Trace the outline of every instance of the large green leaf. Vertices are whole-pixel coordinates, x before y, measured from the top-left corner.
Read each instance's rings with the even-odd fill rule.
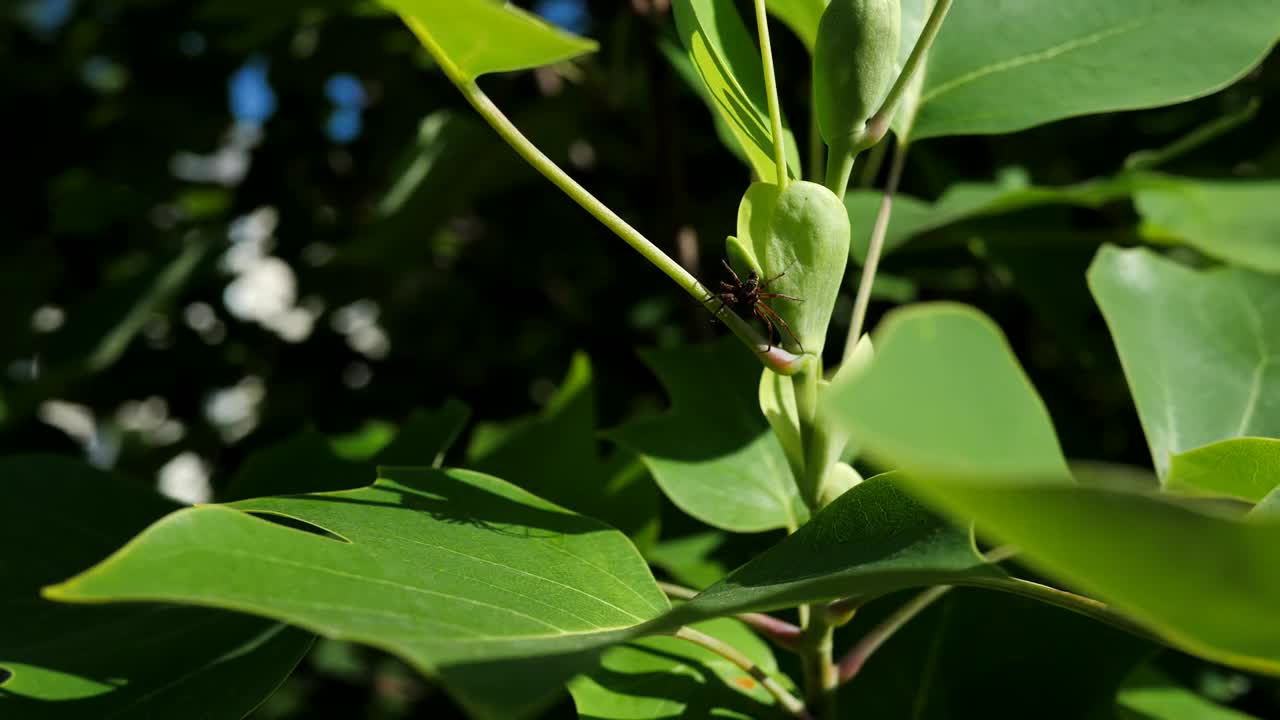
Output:
[[[1280,7],[1272,0],[1238,0],[1229,4],[1190,0],[1070,0],[1002,0],[998,2],[955,2],[930,54],[916,115],[898,120],[917,139],[947,135],[1013,132],[1067,117],[1172,104],[1214,92],[1244,75],[1266,55],[1280,34]],[[904,47],[909,38],[904,25]]]
[[[671,397],[672,408],[661,416],[635,420],[609,432],[608,436],[639,455],[665,494],[682,510],[709,525],[736,532],[755,532],[799,525],[804,509],[781,445],[770,431],[757,405],[759,364],[731,337],[709,347],[647,351],[642,356],[659,377]]]
[[[122,607],[80,607],[60,605],[39,598],[40,587],[80,570],[106,555],[148,524],[177,506],[157,496],[118,481],[77,461],[62,458],[29,456],[0,459],[0,545],[7,549],[0,561],[0,714],[7,719],[73,720],[110,717],[122,720],[189,716],[194,706],[209,720],[240,720],[289,675],[312,642],[311,634],[258,618],[217,610],[149,605]]]
[[[1143,220],[1143,233],[1153,240],[1186,244],[1214,257],[1235,264],[1266,272],[1280,272],[1280,201],[1280,180],[1201,180],[1157,175],[1159,180],[1146,183],[1135,195],[1135,204]]]
[[[695,619],[756,610],[768,610],[858,595],[878,595],[905,588],[957,582],[967,578],[1002,575],[1000,569],[988,564],[976,550],[969,533],[934,515],[900,487],[900,481],[892,475],[881,475],[859,484],[835,500],[794,533],[675,610],[661,624],[679,624]]]
[[[381,0],[384,4],[400,14],[440,63],[454,66],[465,79],[470,80],[487,73],[521,70],[570,59],[595,50],[597,45],[593,41],[571,35],[508,3],[496,0]]]
[[[1023,718],[1032,715],[1039,720],[1115,720],[1116,692],[1131,670],[1156,648],[1151,642],[1070,611],[1010,594],[956,587],[895,633],[874,653],[851,682],[841,688],[838,704],[858,717],[927,720],[953,720],[959,718]],[[836,640],[861,638],[914,595],[904,592],[867,604]]]
[[[1280,605],[1280,523],[1239,520],[1237,515],[1210,514],[1203,506],[1105,487],[1087,487],[1063,482],[1047,416],[995,326],[974,311],[945,305],[897,311],[884,322],[876,339],[877,355],[871,369],[845,387],[830,411],[866,439],[869,452],[883,461],[907,468],[913,489],[958,517],[975,520],[981,530],[1020,549],[1026,561],[1052,576],[1108,601],[1174,645],[1213,659],[1246,668],[1280,673],[1280,626],[1274,622],[1274,608]],[[921,420],[916,426],[900,420],[914,409]],[[949,436],[937,417],[957,425]],[[980,423],[979,433],[958,426]]]
[[[1160,477],[1168,475],[1170,456],[1221,440],[1244,436],[1280,437],[1280,331],[1280,285],[1274,278],[1234,267],[1195,271],[1145,249],[1101,248],[1088,274],[1089,285],[1109,325]]]
[[[1260,501],[1280,485],[1280,440],[1261,438],[1236,438],[1218,442],[1172,456],[1167,481],[1168,488],[1175,490],[1231,496],[1255,503]]]
[[[641,639],[609,649],[602,657],[599,666],[573,681],[570,688],[581,720],[630,720],[657,718],[726,718],[742,720],[789,717],[777,708],[771,695],[752,677],[719,655],[680,639],[659,636]],[[777,663],[769,646],[742,624],[732,619],[719,619],[697,624],[694,628],[730,645],[750,659],[759,668],[773,677],[778,673]]]
[[[998,327],[975,310],[959,305],[939,303],[918,305],[894,313],[877,329],[875,358],[870,369],[833,385],[826,404],[829,414],[858,437],[872,457],[916,473],[946,472],[990,480],[1030,477],[1066,481],[1070,476],[1047,411],[1011,352]]]
[[[705,89],[702,95],[715,113],[722,118],[745,153],[751,167],[761,179],[773,179],[776,175],[772,132],[759,49],[731,0],[673,0],[672,5],[678,32]],[[798,176],[799,154],[794,138],[784,123],[784,147],[791,176]]]
[[[502,425],[478,424],[467,464],[471,468],[500,477],[543,498],[580,513],[606,522],[628,534],[644,548],[657,538],[659,493],[638,460],[628,452],[617,451],[602,459],[598,445],[595,391],[591,363],[585,354],[575,354],[564,382],[539,416]]]
[[[48,597],[72,602],[163,601],[223,607],[284,620],[327,636],[357,641],[397,653],[421,671],[437,676],[474,715],[497,718],[522,717],[536,710],[570,677],[589,666],[606,644],[626,638],[631,628],[665,611],[667,603],[635,548],[618,531],[548,503],[498,479],[468,470],[384,469],[375,485],[355,491],[248,500],[228,506],[212,505],[181,510],[156,523],[107,560],[67,582],[45,590]],[[316,526],[324,535],[270,522],[254,514]]]

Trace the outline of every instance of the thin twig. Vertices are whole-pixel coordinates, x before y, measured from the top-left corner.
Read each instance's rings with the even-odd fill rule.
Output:
[[[951,586],[942,585],[930,588],[922,592],[902,606],[859,640],[846,654],[838,664],[838,681],[843,684],[855,677],[873,653],[878,649],[894,634],[911,620],[951,589]]]
[[[914,76],[919,70],[941,27],[953,0],[937,0],[902,70],[878,111],[868,120],[859,151],[872,146],[879,142],[888,132],[894,115]]]
[[[779,646],[789,650],[796,650],[803,631],[799,627],[791,623],[763,613],[741,613],[733,616]],[[692,599],[699,593],[692,589],[670,583],[659,581],[657,586],[670,598],[684,600]]]
[[[788,714],[806,720],[812,720],[804,703],[793,695],[746,656],[734,647],[711,636],[688,627],[683,627],[673,633],[674,637],[693,643],[722,657],[748,674],[765,688]]]
[[[905,163],[907,147],[905,143],[898,141],[895,146],[888,178],[869,244],[857,293],[844,353],[845,362],[850,360],[862,334],[871,294],[891,215],[893,197],[899,185]]]
[[[1161,643],[1165,642],[1159,636],[1126,615],[1095,599],[1024,579],[1009,577],[971,577],[956,581],[960,585],[1004,591],[1037,600],[1060,607],[1108,624],[1135,635]]]

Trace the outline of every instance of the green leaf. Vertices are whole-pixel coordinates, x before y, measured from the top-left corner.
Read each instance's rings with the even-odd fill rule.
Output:
[[[873,458],[916,474],[945,472],[989,480],[1030,476],[1067,482],[1070,476],[1046,408],[1015,359],[998,327],[978,311],[952,303],[920,304],[894,312],[880,325],[875,338],[876,353],[869,369],[832,385],[824,407],[832,419],[846,426]]]
[[[1144,249],[1124,250],[1103,246],[1088,273],[1089,285],[1112,333],[1160,477],[1168,477],[1171,456],[1221,440],[1245,436],[1280,437],[1280,354],[1280,346],[1272,347],[1280,333],[1280,315],[1272,310],[1280,300],[1280,286],[1270,277],[1234,267],[1195,271]]]
[[[1170,498],[1064,483],[1048,418],[997,328],[975,311],[945,305],[896,311],[885,322],[876,341],[877,355],[870,371],[849,384],[832,413],[866,433],[869,452],[884,462],[908,468],[912,488],[960,519],[975,521],[981,531],[1020,549],[1024,561],[1065,583],[1097,596],[1178,647],[1224,663],[1280,674],[1280,627],[1271,620],[1280,601],[1280,523],[1242,522],[1234,515],[1211,514],[1195,505]],[[916,425],[901,422],[902,408],[927,408]],[[947,422],[954,427],[950,434],[940,431]]]
[[[470,471],[385,468],[375,485],[355,491],[248,500],[228,506],[212,505],[184,509],[156,523],[98,566],[44,592],[57,600],[84,602],[166,601],[229,608],[284,620],[329,637],[358,641],[398,654],[420,671],[436,676],[474,715],[495,718],[524,717],[540,708],[568,678],[590,666],[604,646],[627,637],[631,628],[661,613],[668,605],[636,549],[617,531],[548,503],[498,479]],[[317,533],[295,529],[298,523],[315,526]],[[289,526],[267,521],[264,517],[289,520]]]
[[[759,178],[774,178],[776,174],[771,126],[759,49],[731,0],[673,0],[672,7],[681,41],[688,52],[705,90],[701,95],[716,114],[722,118],[747,156],[749,164]],[[784,129],[783,141],[791,177],[798,177],[799,151],[791,132]]]
[[[877,595],[912,587],[951,583],[973,576],[998,576],[1002,573],[976,552],[969,533],[940,519],[901,489],[899,478],[883,474],[860,483],[831,503],[800,529],[683,605],[678,606],[659,624],[684,623],[696,619],[748,611],[777,609],[806,603],[862,595]]]
[[[724,533],[717,531],[709,531],[667,540],[656,545],[645,554],[650,564],[666,572],[680,584],[697,589],[705,588],[722,578],[728,571],[724,563],[714,558],[713,554],[723,546],[727,538]]]
[[[643,548],[653,543],[657,536],[659,508],[657,490],[639,462],[629,452],[617,451],[607,458],[601,458],[598,445],[595,388],[591,363],[585,354],[577,353],[560,388],[539,416],[510,423],[500,430],[491,425],[477,426],[476,438],[491,438],[487,446],[475,445],[468,454],[468,467],[503,478],[535,494],[569,509],[611,524],[633,538]]]
[[[766,9],[791,29],[811,53],[815,45],[818,25],[830,0],[766,0]]]
[[[401,16],[441,65],[451,67],[465,80],[470,81],[487,73],[516,71],[567,60],[597,50],[593,41],[567,33],[514,6],[498,0],[381,0]]]
[[[1178,684],[1171,678],[1148,666],[1143,666],[1130,677],[1118,698],[1120,706],[1132,714],[1123,717],[1137,720],[1255,720],[1253,716],[1219,705]]]
[[[412,412],[389,445],[374,457],[379,465],[427,465],[438,468],[442,463],[444,454],[454,445],[471,416],[471,411],[468,406],[455,398],[448,398],[440,407],[430,410],[419,409]]]
[[[742,720],[789,717],[777,708],[771,695],[752,677],[718,655],[686,641],[670,637],[650,637],[615,647],[605,652],[598,667],[574,680],[569,687],[578,710],[578,717],[587,720],[631,720],[642,718],[731,718]],[[718,619],[692,626],[734,647],[769,675],[778,674],[777,663],[769,646],[742,624],[733,619]]]
[[[1172,456],[1167,483],[1169,489],[1182,492],[1205,493],[1230,496],[1257,503],[1280,485],[1280,440],[1260,438],[1237,438],[1218,442]]]
[[[897,118],[915,140],[946,135],[1006,133],[1078,115],[1170,105],[1212,93],[1239,79],[1266,56],[1280,34],[1280,12],[1273,0],[1239,0],[1227,6],[1195,0],[1144,2],[1025,0],[1015,3],[955,2],[929,55],[917,115]],[[903,46],[910,46],[907,21],[910,4],[904,3]]]
[[[885,242],[885,252],[898,248],[914,237],[969,220],[1043,206],[1067,206],[1097,208],[1147,187],[1158,185],[1160,181],[1145,175],[1122,175],[1059,187],[1031,186],[1020,169],[1010,169],[994,182],[962,182],[951,185],[936,202],[930,203],[907,195],[895,195],[893,211]],[[852,257],[859,263],[863,262],[882,196],[880,191],[850,190],[844,200],[853,228],[851,248]]]
[[[1152,176],[1151,180],[1135,194],[1135,205],[1143,221],[1142,232],[1153,241],[1186,244],[1212,257],[1234,264],[1265,272],[1280,273],[1280,204],[1275,201],[1280,195],[1280,180],[1201,180],[1168,176]]]
[[[1116,692],[1130,671],[1156,648],[1151,642],[1073,612],[1006,593],[956,587],[892,635],[870,658],[853,680],[840,689],[839,706],[857,709],[859,717],[925,720],[953,720],[965,718],[1026,718],[1073,720],[1114,720]],[[862,637],[915,595],[900,593],[865,605],[840,634],[851,639]]]
[[[664,493],[684,512],[710,525],[735,532],[754,532],[799,526],[804,508],[781,445],[769,429],[757,405],[759,363],[734,339],[729,337],[710,347],[644,351],[642,357],[660,379],[671,398],[672,409],[660,416],[631,421],[609,432],[608,437],[639,455]]]
[[[91,565],[176,504],[118,481],[77,461],[57,457],[23,456],[0,459],[0,546],[11,549],[0,562],[0,715],[8,719],[73,720],[110,717],[122,720],[189,716],[194,706],[208,719],[240,720],[287,677],[312,643],[311,634],[262,619],[216,610],[145,605],[122,607],[83,607],[59,605],[40,598],[40,587]]]

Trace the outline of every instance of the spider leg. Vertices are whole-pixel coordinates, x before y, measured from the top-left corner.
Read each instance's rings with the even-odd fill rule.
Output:
[[[783,271],[772,277],[760,283],[759,286],[761,289],[765,289],[772,283],[785,275],[798,260],[793,260]]]
[[[775,328],[769,316],[760,309],[770,310],[765,306],[758,304],[753,307],[753,315],[761,320],[767,326],[767,340],[768,344],[766,353],[772,350],[773,344],[773,339]]]
[[[722,264],[732,277],[736,285],[742,285],[740,278],[725,259],[722,259]]]
[[[776,293],[759,293],[757,298],[764,299],[784,299],[797,302],[803,302],[804,299],[784,294]]]
[[[803,344],[799,340],[786,321],[771,308],[763,303],[758,303],[756,307],[758,313],[762,311],[773,317],[796,343],[800,350],[804,352]],[[772,328],[772,323],[769,324]]]

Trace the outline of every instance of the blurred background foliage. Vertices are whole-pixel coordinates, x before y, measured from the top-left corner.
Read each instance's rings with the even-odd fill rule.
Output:
[[[0,451],[73,453],[187,502],[224,498],[246,458],[306,430],[321,433],[347,459],[371,458],[412,413],[461,398],[481,421],[449,462],[519,466],[485,450],[515,417],[539,415],[548,428],[557,387],[586,373],[588,428],[606,428],[665,406],[664,394],[635,349],[705,341],[722,331],[655,270],[525,166],[474,116],[401,24],[371,3],[352,0],[16,0],[0,12],[0,92],[7,145],[0,269]],[[710,282],[750,172],[718,139],[708,111],[661,50],[675,41],[665,0],[542,0],[525,5],[551,21],[599,40],[603,50],[581,63],[484,79],[485,89],[544,150],[637,227]],[[954,224],[920,237],[886,259],[872,318],[900,301],[945,298],[972,303],[998,319],[1049,406],[1069,457],[1146,466],[1150,461],[1114,349],[1084,283],[1084,270],[1100,242],[1137,243],[1138,218],[1128,197],[1096,209],[1036,208]],[[1162,146],[1261,97],[1261,109],[1235,130],[1161,169],[1202,178],[1280,178],[1280,61],[1273,57],[1236,85],[1209,97],[1171,108],[1073,119],[1009,136],[929,140],[911,148],[903,192],[932,200],[958,180],[1069,184],[1118,171],[1129,152]],[[395,660],[347,644],[321,641],[299,673],[258,712],[261,717],[443,717],[438,693]],[[1174,656],[1165,669],[1213,696],[1268,718],[1280,714],[1277,686]],[[710,579],[773,538],[700,535],[653,556],[658,565],[697,546],[697,571]],[[796,37],[779,31],[775,40],[785,105],[793,118],[806,117],[807,58]],[[680,538],[696,528],[668,506],[661,537]],[[589,461],[618,465],[603,449]]]

